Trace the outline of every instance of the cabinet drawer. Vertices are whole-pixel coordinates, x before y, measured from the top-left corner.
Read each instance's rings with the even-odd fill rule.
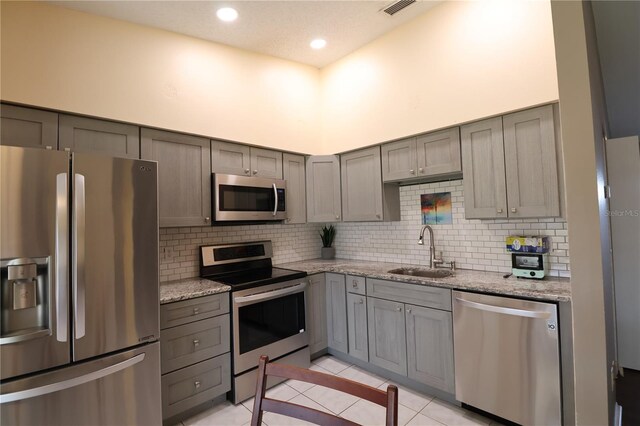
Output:
[[[160,328],[164,329],[224,314],[229,312],[229,293],[222,293],[215,295],[202,297],[161,305],[160,324]]]
[[[366,295],[366,287],[365,283],[366,281],[365,277],[346,275],[346,282],[347,292],[354,293],[362,295]]]
[[[230,351],[230,325],[229,314],[195,322],[161,331],[161,369],[164,374]]]
[[[378,298],[408,303],[416,305],[451,311],[451,290],[442,288],[399,282],[366,278],[367,295]]]
[[[188,409],[203,403],[225,393],[231,389],[230,354],[225,354],[220,356],[162,376],[162,403],[163,419],[169,418]]]

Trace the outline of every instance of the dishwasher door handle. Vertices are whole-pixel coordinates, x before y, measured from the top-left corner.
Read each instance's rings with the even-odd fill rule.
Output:
[[[471,308],[491,312],[509,315],[532,318],[546,319],[552,316],[552,312],[540,311],[532,311],[526,310],[492,305],[470,301],[456,297],[455,300],[462,305]]]

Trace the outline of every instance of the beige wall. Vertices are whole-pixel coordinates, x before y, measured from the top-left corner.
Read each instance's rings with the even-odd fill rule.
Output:
[[[558,97],[550,3],[545,1],[497,1],[469,2],[447,1],[425,14],[387,34],[322,70],[323,153],[338,152],[473,120],[533,105],[557,100]]]
[[[589,3],[554,1],[552,5],[555,37],[565,173],[568,230],[571,243],[570,264],[572,279],[573,339],[576,423],[580,425],[610,425],[612,418],[613,394],[610,390],[609,368],[614,355],[613,344],[613,311],[609,224],[606,214],[607,204],[604,194],[605,172],[603,136],[606,132],[606,112],[595,37]]]
[[[316,68],[228,47],[181,35],[39,3],[3,2],[1,22],[1,66],[0,95],[4,100],[79,113],[295,151],[313,152],[319,141],[319,121],[317,117],[319,94],[319,72]]]

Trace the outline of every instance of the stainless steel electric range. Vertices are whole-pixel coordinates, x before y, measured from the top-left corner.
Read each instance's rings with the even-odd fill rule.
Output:
[[[270,240],[244,243],[206,246],[200,246],[200,276],[205,278],[231,286],[230,298],[232,333],[233,363],[232,367],[233,375],[231,398],[234,403],[238,403],[254,395],[256,383],[258,359],[262,355],[268,355],[270,360],[308,368],[310,363],[310,355],[308,341],[306,305],[307,293],[307,272],[272,267],[272,245]],[[280,381],[276,380],[267,384],[271,387]]]

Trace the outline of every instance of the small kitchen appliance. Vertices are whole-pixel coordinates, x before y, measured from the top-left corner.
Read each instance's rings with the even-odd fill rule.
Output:
[[[255,394],[258,360],[261,355],[268,355],[271,362],[280,362],[305,368],[310,366],[309,338],[307,327],[306,307],[308,303],[307,276],[306,272],[272,267],[272,245],[270,240],[253,242],[206,246],[200,246],[200,276],[230,286],[233,360],[232,372],[233,376],[231,398],[234,403],[242,402]],[[268,387],[274,386],[278,381],[268,382]]]
[[[524,278],[543,279],[548,272],[549,268],[548,263],[548,254],[550,242],[548,237],[528,236],[509,236],[506,240],[506,245],[507,251],[511,252],[512,262],[512,271],[513,275],[519,278]]]
[[[286,219],[286,181],[279,179],[241,176],[213,173],[212,178],[212,207],[215,222],[222,222],[281,221]]]
[[[526,278],[543,279],[548,272],[548,253],[512,253],[512,272],[514,276],[521,278]]]

